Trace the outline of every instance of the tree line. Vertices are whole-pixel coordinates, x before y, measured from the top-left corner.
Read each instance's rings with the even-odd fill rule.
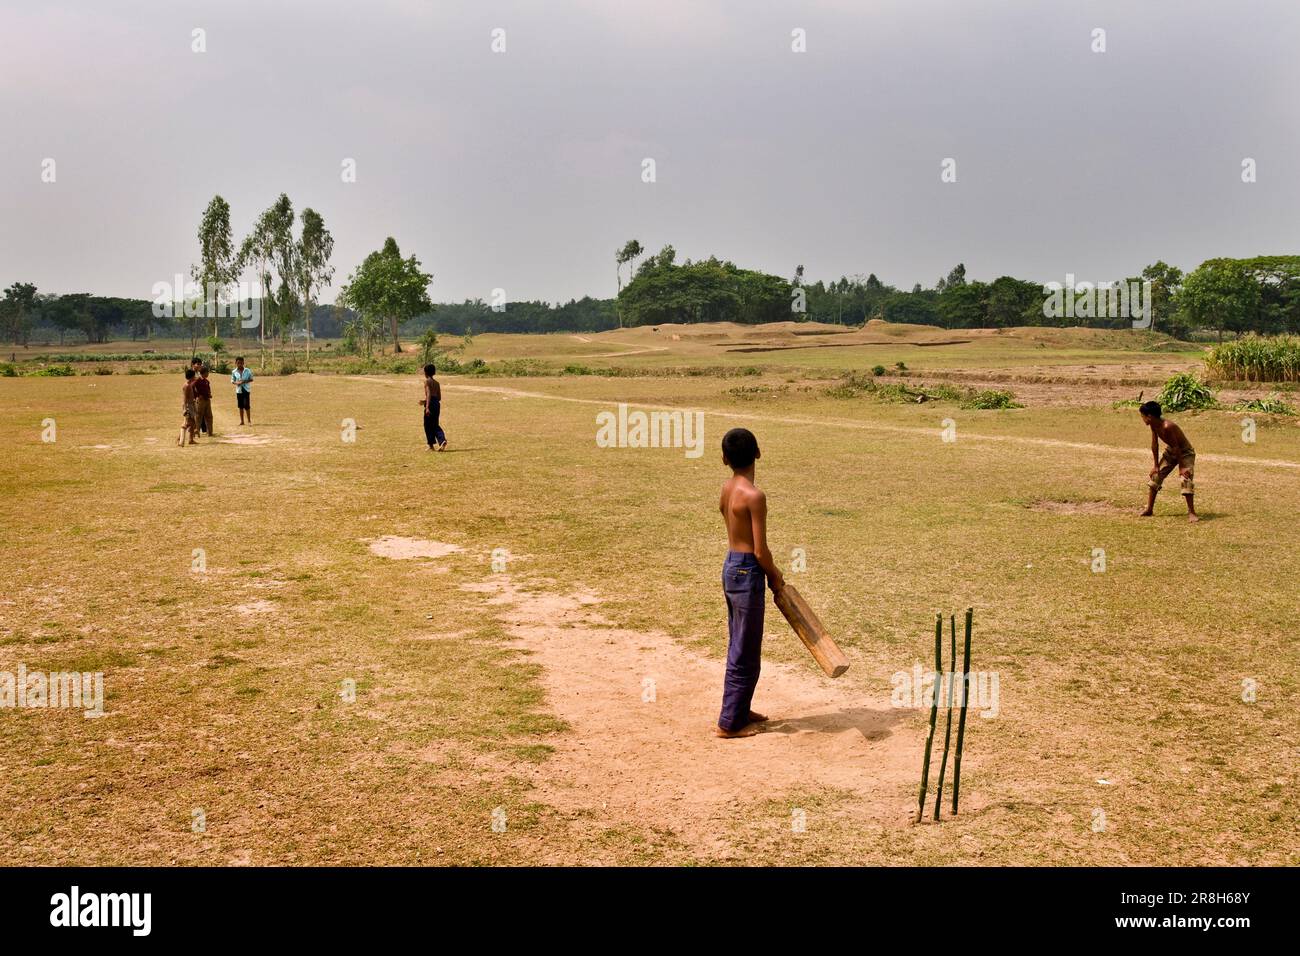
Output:
[[[297,217],[287,195],[281,194],[237,246],[232,238],[229,205],[218,195],[206,207],[198,230],[200,261],[190,271],[202,299],[176,305],[161,317],[154,301],[77,294],[41,295],[32,283],[13,282],[0,299],[0,337],[24,345],[38,327],[82,335],[95,344],[120,335],[148,339],[155,334],[188,334],[194,347],[202,330],[215,343],[224,332],[244,333],[237,317],[222,315],[239,277],[252,269],[257,285],[258,340],[283,343],[294,329],[312,336],[343,337],[348,349],[368,354],[386,338],[400,352],[402,334],[597,332],[619,327],[666,323],[811,321],[856,327],[872,319],[953,329],[1046,326],[1132,327],[1133,316],[1086,309],[1084,286],[1064,289],[1068,309],[1046,315],[1044,284],[1004,275],[988,282],[968,278],[960,263],[929,288],[898,289],[871,274],[808,282],[800,265],[789,280],[715,257],[679,262],[673,245],[648,255],[638,240],[629,240],[615,252],[618,295],[611,300],[587,296],[561,304],[527,301],[488,304],[480,299],[434,305],[427,292],[433,277],[391,237],[349,275],[332,305],[319,304],[320,291],[333,277],[333,240],[320,215],[308,207]],[[1194,333],[1300,333],[1300,256],[1260,256],[1246,259],[1214,258],[1187,273],[1160,260],[1118,283],[1143,285],[1153,328],[1183,339]]]

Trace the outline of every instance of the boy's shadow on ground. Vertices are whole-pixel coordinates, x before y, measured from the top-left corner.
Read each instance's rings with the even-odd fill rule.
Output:
[[[880,740],[890,735],[892,727],[902,719],[903,711],[895,708],[879,709],[868,707],[851,707],[835,712],[802,717],[783,718],[773,717],[764,726],[763,733],[784,733],[788,734],[810,732],[834,733],[845,731],[856,731],[869,741]]]

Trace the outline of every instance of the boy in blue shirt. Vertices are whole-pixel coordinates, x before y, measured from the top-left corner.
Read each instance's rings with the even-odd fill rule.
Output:
[[[250,392],[253,375],[250,369],[246,368],[243,356],[237,356],[236,361],[236,366],[231,375],[231,382],[235,385],[235,389],[240,418],[240,425],[245,425],[245,415],[247,415],[247,424],[252,426],[251,407],[251,396]]]

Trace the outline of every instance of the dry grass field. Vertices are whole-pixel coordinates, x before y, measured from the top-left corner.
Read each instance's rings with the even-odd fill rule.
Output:
[[[1295,555],[1300,552],[1300,430],[1295,419],[1260,415],[1255,443],[1243,443],[1240,412],[1175,415],[1196,447],[1199,526],[1188,525],[1173,481],[1150,519],[1137,519],[1149,466],[1148,433],[1134,411],[1112,405],[1199,363],[1199,352],[1138,334],[1048,330],[966,333],[868,326],[864,331],[663,327],[580,336],[477,336],[459,358],[525,359],[599,374],[445,377],[446,454],[423,448],[417,375],[300,374],[257,378],[253,427],[240,428],[229,391],[218,380],[216,439],[176,448],[180,375],[167,374],[0,378],[3,506],[0,670],[103,672],[104,717],[69,709],[0,709],[0,853],[17,864],[1298,864],[1300,761]],[[853,661],[847,675],[827,680],[769,602],[764,672],[754,704],[773,717],[767,733],[738,742],[713,739],[727,629],[718,573],[726,543],[716,509],[722,432],[743,423],[759,436],[773,550],[783,568],[801,548],[808,568],[791,576]],[[974,668],[997,675],[997,706],[969,718],[959,817],[913,825],[927,711],[894,705],[895,674],[932,666],[934,613],[975,613]],[[1024,408],[980,411],[949,401],[888,403],[834,389],[841,372],[904,362],[910,381],[1008,388]],[[622,404],[703,411],[703,449],[598,447],[596,415]]]

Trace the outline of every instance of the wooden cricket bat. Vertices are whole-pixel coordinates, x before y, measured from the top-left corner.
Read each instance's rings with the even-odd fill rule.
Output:
[[[826,674],[833,679],[840,676],[848,669],[849,663],[846,657],[826,631],[822,623],[793,585],[786,584],[784,588],[774,596],[775,602],[792,628],[806,646]]]

